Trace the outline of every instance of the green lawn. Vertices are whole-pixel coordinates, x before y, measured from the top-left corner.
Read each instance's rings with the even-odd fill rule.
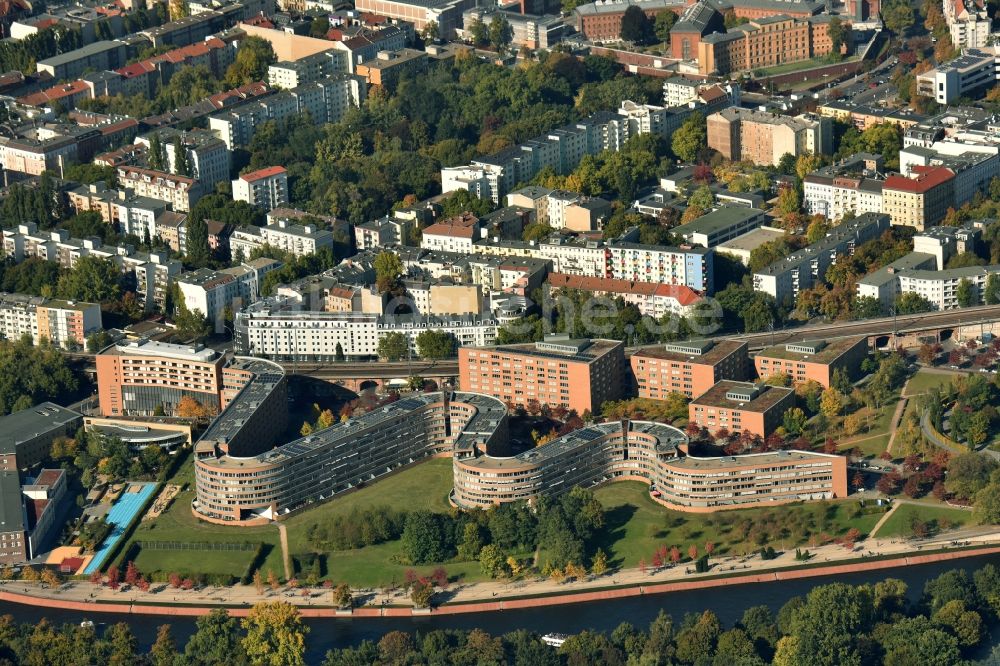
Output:
[[[941,520],[949,522],[952,529],[974,523],[971,511],[944,506],[937,506],[930,504],[911,504],[907,503],[900,506],[880,529],[876,536],[880,538],[913,536],[912,521],[918,519],[927,523],[934,523],[936,528],[941,529]]]
[[[394,475],[288,518],[285,522],[288,530],[290,552],[293,556],[311,552],[313,548],[305,538],[310,525],[327,523],[336,517],[348,515],[354,509],[362,510],[385,506],[401,511],[427,510],[442,513],[450,509],[448,496],[453,487],[452,463],[450,458],[434,458],[407,468]],[[328,552],[326,560],[326,578],[336,581],[347,581],[356,586],[373,586],[402,581],[404,572],[413,566],[399,563],[403,551],[399,540],[354,550]],[[477,562],[451,562],[441,563],[452,577],[457,576],[465,580],[485,578]],[[418,566],[419,571],[430,570],[435,564]]]
[[[926,392],[934,387],[939,387],[949,382],[956,377],[961,376],[961,373],[951,373],[930,372],[925,369],[921,369],[911,377],[906,387],[906,396],[914,396]]]
[[[766,544],[778,549],[807,545],[811,539],[824,534],[836,537],[853,527],[866,534],[873,528],[882,513],[853,515],[859,505],[853,500],[725,511],[709,514],[685,513],[666,509],[649,498],[646,485],[638,482],[619,482],[596,489],[596,495],[607,511],[606,528],[599,544],[609,555],[610,560],[615,566],[636,567],[640,559],[648,560],[659,545],[678,546],[686,558],[689,546],[697,545],[701,553],[707,541],[714,542],[716,554],[733,554],[753,551]]]
[[[183,575],[202,574],[228,574],[236,576],[241,575],[254,555],[254,551],[187,550],[182,551],[141,549],[134,560],[137,568],[146,575],[158,572],[165,575],[175,571]]]
[[[284,575],[278,533],[275,526],[251,527],[232,527],[208,523],[197,518],[192,514],[191,503],[195,496],[193,485],[193,460],[190,456],[167,483],[186,485],[184,490],[174,499],[167,511],[153,521],[140,522],[134,532],[128,545],[120,552],[127,553],[134,541],[262,542],[271,546],[262,568],[274,570],[277,575]],[[192,563],[198,562],[189,551],[157,551],[155,560],[156,568],[162,570],[192,571]],[[228,573],[234,576],[241,576],[247,564],[241,553],[231,554],[229,567],[220,571],[202,571],[198,573]]]

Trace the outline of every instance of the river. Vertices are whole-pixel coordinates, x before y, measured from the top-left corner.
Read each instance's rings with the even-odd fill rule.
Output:
[[[963,568],[970,572],[990,562],[1000,566],[1000,554],[864,573],[843,574],[824,578],[811,578],[709,588],[699,591],[676,592],[597,602],[489,613],[385,619],[363,618],[309,619],[305,621],[311,630],[307,638],[307,664],[319,664],[328,649],[355,645],[366,639],[376,641],[385,633],[392,630],[410,631],[448,628],[469,629],[480,627],[495,635],[523,628],[542,633],[553,632],[574,633],[587,629],[609,632],[624,620],[643,629],[663,609],[678,620],[686,613],[712,609],[727,628],[737,621],[747,607],[764,604],[776,611],[793,596],[807,594],[814,586],[835,581],[853,584],[871,583],[890,577],[901,579],[908,584],[911,598],[919,597],[925,582],[950,569]],[[55,623],[78,623],[85,618],[102,623],[128,622],[144,650],[154,641],[157,627],[165,622],[163,617],[100,613],[86,615],[78,612],[36,608],[24,605],[0,603],[0,612],[12,614],[17,621],[33,623],[44,617]],[[178,644],[182,646],[195,628],[195,618],[169,618]]]

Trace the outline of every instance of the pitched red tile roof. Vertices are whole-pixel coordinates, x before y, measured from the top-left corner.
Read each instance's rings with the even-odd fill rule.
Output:
[[[286,172],[285,168],[281,166],[274,166],[243,174],[239,178],[247,182],[251,182],[265,178],[272,177]]]
[[[886,178],[883,189],[887,189],[914,193],[924,193],[954,178],[954,174],[950,169],[940,166],[914,166],[911,171],[916,175],[912,178],[908,178],[899,174],[893,174]]]
[[[591,277],[558,273],[551,273],[548,278],[550,285],[554,288],[566,288],[584,291],[613,293],[614,294],[635,294],[645,296],[653,296],[676,299],[680,305],[687,307],[703,299],[696,291],[685,285],[666,284],[610,278]]]

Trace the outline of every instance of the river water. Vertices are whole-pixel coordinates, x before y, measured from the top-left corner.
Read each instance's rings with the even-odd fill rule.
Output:
[[[791,597],[806,594],[815,586],[835,581],[853,584],[871,583],[890,577],[901,579],[908,584],[911,598],[919,597],[925,582],[950,569],[963,568],[970,572],[990,562],[1000,567],[1000,554],[936,563],[825,577],[707,588],[699,591],[676,592],[596,602],[486,613],[433,616],[413,618],[330,618],[305,620],[311,630],[307,638],[307,663],[318,664],[328,649],[355,645],[366,639],[377,641],[384,633],[394,630],[413,631],[449,628],[470,629],[478,627],[496,635],[523,628],[545,634],[549,632],[574,633],[587,629],[610,632],[622,621],[628,621],[643,629],[662,609],[678,620],[686,613],[712,609],[727,628],[740,618],[747,607],[764,604],[776,611]],[[87,615],[80,612],[38,608],[20,604],[0,603],[0,613],[11,614],[20,622],[35,623],[44,616],[54,623],[77,622],[86,619],[101,623],[128,622],[144,650],[154,641],[157,627],[167,618],[152,616],[100,613]],[[195,628],[195,618],[169,618],[175,638],[182,647]]]

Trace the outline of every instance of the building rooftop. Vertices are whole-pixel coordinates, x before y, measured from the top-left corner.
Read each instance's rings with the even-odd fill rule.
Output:
[[[835,361],[865,338],[854,336],[855,337],[837,338],[821,341],[816,341],[785,344],[768,347],[757,353],[756,357],[797,361],[829,365]]]
[[[762,214],[761,210],[734,206],[723,206],[686,224],[676,227],[673,232],[684,237],[698,233],[709,235],[747,221]]]
[[[841,456],[796,450],[785,450],[780,451],[741,455],[736,457],[730,456],[706,458],[687,456],[682,456],[668,462],[670,468],[697,470],[725,469],[738,468],[745,469],[747,465],[756,465],[767,466],[791,462],[813,460],[820,458],[836,459]]]
[[[525,356],[556,359],[575,362],[592,363],[606,355],[624,347],[624,343],[616,340],[596,339],[572,339],[564,335],[548,336],[541,342],[505,345],[499,345],[491,347],[469,347],[478,351],[489,351],[501,354],[516,354]]]
[[[18,444],[50,431],[64,429],[67,425],[81,418],[81,414],[50,402],[44,402],[37,405],[0,418],[0,454],[14,454]]]
[[[774,241],[787,236],[787,232],[780,229],[768,227],[760,227],[719,245],[715,247],[716,252],[720,252],[725,253],[726,250],[747,252],[751,251],[765,243]]]
[[[125,45],[118,41],[98,41],[79,48],[38,61],[39,66],[45,65],[46,66],[57,67],[114,49],[123,48],[124,50]]]
[[[564,288],[595,292],[605,292],[619,294],[636,294],[646,296],[655,296],[676,299],[680,305],[686,306],[692,305],[702,300],[701,296],[694,290],[684,285],[678,285],[636,281],[632,280],[584,276],[559,273],[550,273],[548,277],[549,284],[554,288]]]
[[[748,346],[746,342],[731,340],[690,340],[692,341],[670,343],[654,347],[644,347],[634,353],[633,357],[658,359],[663,360],[708,365],[715,365],[734,352]]]
[[[110,347],[104,354],[123,355],[156,356],[203,363],[211,363],[220,358],[220,354],[213,349],[200,346],[183,345],[146,340],[140,340]]]
[[[286,169],[281,166],[273,166],[261,169],[240,175],[240,179],[248,182],[252,182],[263,179],[268,178],[287,173]]]
[[[24,512],[20,480],[17,472],[5,471],[0,471],[0,534],[11,532],[23,532],[26,525],[26,517]]]
[[[918,194],[922,194],[953,179],[955,174],[947,167],[933,166],[915,166],[911,169],[915,176],[910,178],[897,174],[890,175],[885,179],[883,190],[901,191]]]
[[[691,401],[691,405],[699,405],[737,409],[761,413],[772,408],[790,395],[795,394],[792,388],[776,387],[760,384],[724,380],[717,383],[707,391]]]

